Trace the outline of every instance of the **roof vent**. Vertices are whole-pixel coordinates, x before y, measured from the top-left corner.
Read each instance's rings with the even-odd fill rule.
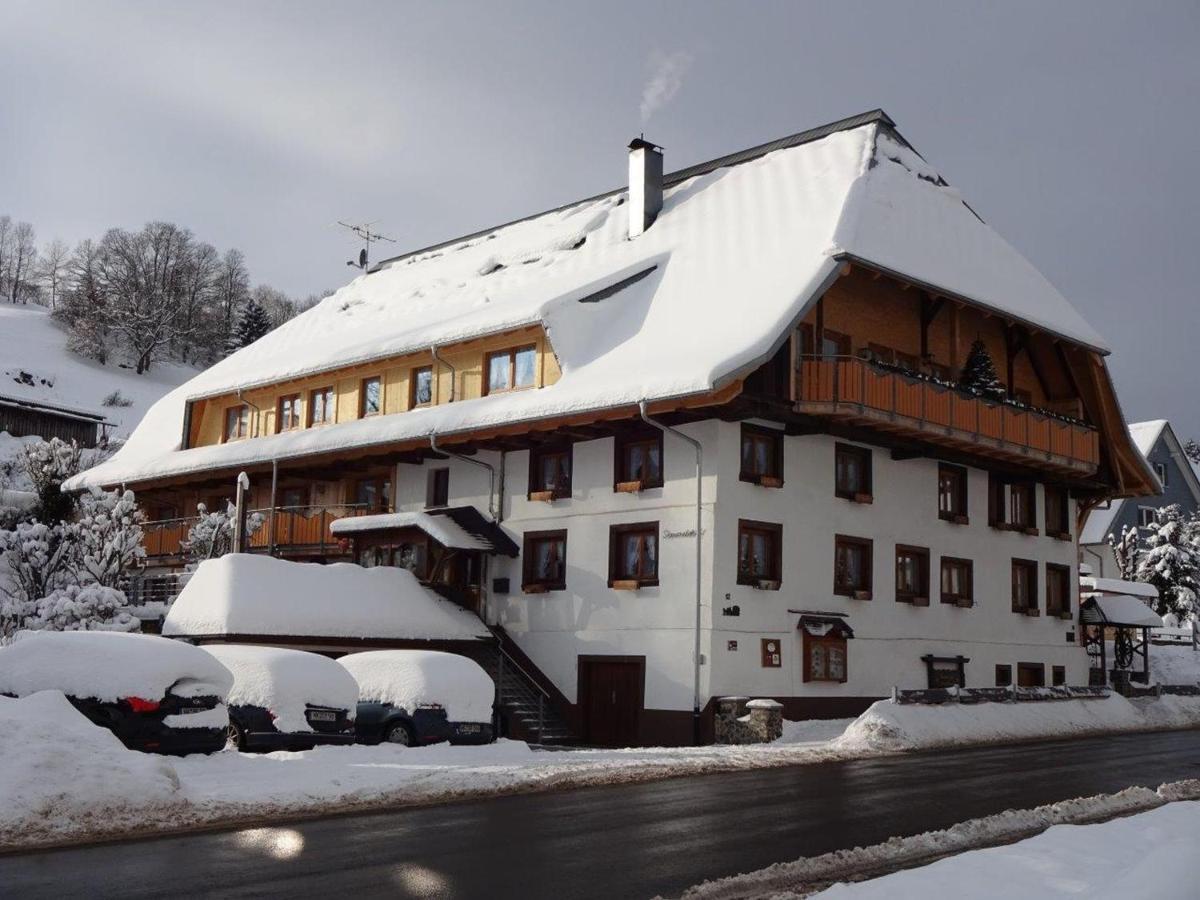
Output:
[[[629,237],[634,238],[643,233],[655,220],[663,205],[663,157],[662,148],[639,137],[629,143]]]

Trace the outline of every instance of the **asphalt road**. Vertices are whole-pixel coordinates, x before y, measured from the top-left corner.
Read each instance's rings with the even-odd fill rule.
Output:
[[[262,830],[222,832],[0,857],[0,894],[4,897],[323,897],[582,898],[648,898],[658,893],[675,894],[702,880],[756,869],[777,862],[945,827],[968,818],[1070,798],[1200,776],[1200,731],[1181,731],[933,753],[685,778],[658,782],[499,798],[387,813],[338,817]]]

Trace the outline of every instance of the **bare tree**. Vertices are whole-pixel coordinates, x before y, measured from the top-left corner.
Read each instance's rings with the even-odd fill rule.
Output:
[[[56,310],[58,297],[70,272],[70,250],[66,242],[56,239],[51,241],[44,247],[40,257],[40,263],[38,271],[39,279],[48,293],[50,310]]]
[[[0,219],[0,295],[7,294],[9,279],[10,253],[13,235],[12,219],[7,215],[2,215]]]
[[[10,269],[9,292],[10,302],[15,304],[20,297],[21,303],[27,303],[29,295],[35,287],[32,277],[37,258],[34,227],[28,222],[20,222],[13,228],[10,255],[11,262]]]

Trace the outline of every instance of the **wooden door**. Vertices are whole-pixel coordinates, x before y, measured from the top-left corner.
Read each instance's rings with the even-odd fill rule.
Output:
[[[637,745],[642,706],[644,662],[637,660],[580,659],[581,700],[584,737],[586,742],[593,745],[617,747]]]

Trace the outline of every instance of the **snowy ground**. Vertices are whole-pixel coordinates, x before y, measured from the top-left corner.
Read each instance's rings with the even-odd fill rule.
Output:
[[[1194,650],[1189,646],[1155,645],[1150,647],[1150,659],[1152,680],[1162,684],[1182,685],[1200,683],[1200,652]]]
[[[855,721],[786,723],[783,739],[770,745],[545,752],[511,740],[481,747],[328,747],[300,753],[282,752],[259,756],[230,752],[171,760],[125,750],[108,731],[88,725],[57,693],[46,692],[19,700],[0,698],[0,821],[0,850],[227,823],[286,818],[433,802],[464,797],[623,782],[855,758],[931,747],[1115,731],[1200,726],[1200,698],[1168,698],[1131,703],[1121,698],[1021,704],[987,704],[963,709],[899,707],[882,700]],[[944,728],[933,727],[939,711],[953,724]],[[1045,710],[1032,721],[1022,706]]]

